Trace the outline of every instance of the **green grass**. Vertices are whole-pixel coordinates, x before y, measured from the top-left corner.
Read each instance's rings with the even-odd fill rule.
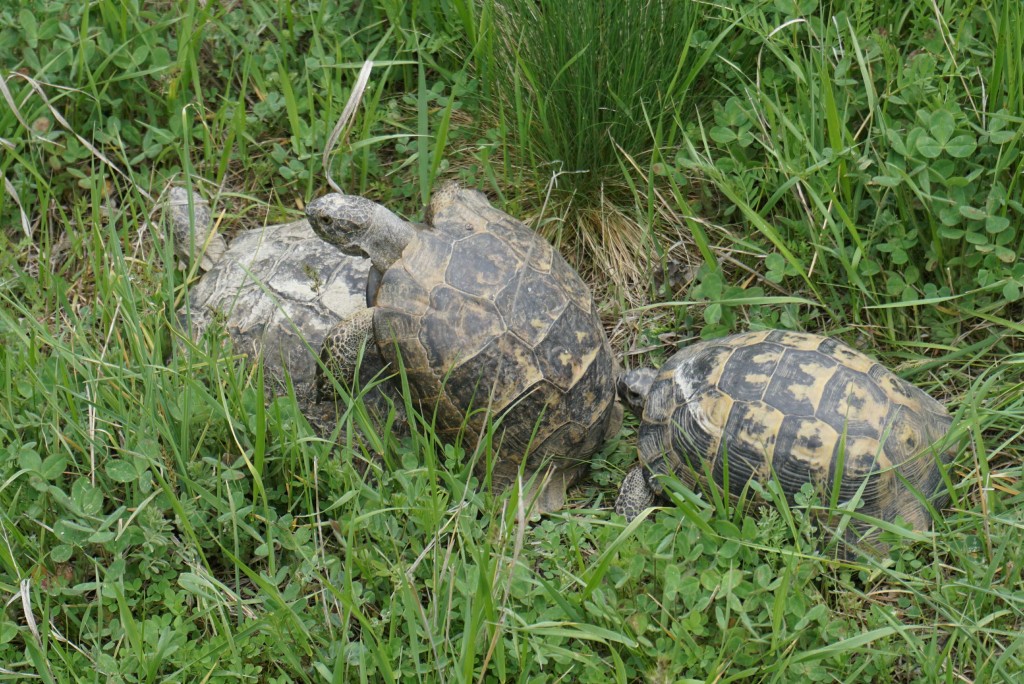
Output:
[[[633,207],[648,205],[648,196],[637,186],[648,181],[653,166],[664,161],[663,155],[678,145],[683,131],[673,123],[676,116],[688,119],[722,90],[716,57],[742,61],[751,57],[751,50],[731,50],[730,38],[735,36],[736,11],[688,2],[670,2],[601,4],[578,0],[543,2],[515,0],[485,2],[494,35],[494,49],[476,51],[474,63],[490,88],[484,101],[499,130],[506,182],[531,187],[538,201],[523,207],[530,215],[537,214],[538,229],[556,243],[585,272],[600,272],[626,292],[635,287],[644,291],[648,260],[658,258],[680,235],[668,224],[646,224],[633,215]]]
[[[698,18],[685,60],[644,56],[652,24],[628,19],[611,51],[680,85],[637,96],[628,79],[607,90],[587,67],[605,31],[556,32],[574,19],[547,7],[556,39],[535,33],[509,63],[499,8],[549,3],[371,2],[340,10],[256,1],[229,12],[216,3],[135,4],[102,0],[81,6],[37,0],[0,10],[0,226],[0,593],[0,679],[53,681],[607,682],[909,682],[1016,681],[1024,671],[1024,606],[1021,465],[1024,455],[1024,267],[1023,255],[1024,9],[1015,2],[773,2],[679,5]],[[291,218],[327,185],[320,158],[364,58],[378,61],[354,126],[328,158],[333,180],[416,218],[437,179],[459,177],[545,229],[598,232],[591,255],[573,253],[597,284],[615,345],[628,365],[659,360],[694,339],[765,326],[827,332],[870,353],[951,407],[963,445],[949,475],[954,501],[930,534],[888,528],[891,551],[883,558],[841,561],[818,554],[814,496],[755,510],[678,489],[664,508],[629,526],[609,511],[617,484],[635,457],[630,425],[605,447],[569,510],[537,522],[521,518],[516,495],[480,492],[467,454],[434,438],[427,417],[406,436],[379,434],[380,454],[350,440],[337,450],[311,430],[291,396],[265,397],[260,367],[213,338],[184,355],[172,323],[186,289],[149,198],[186,173],[219,198],[226,232]],[[595,211],[579,222],[545,196],[550,161],[569,158],[561,145],[602,157],[571,164],[601,170],[570,191],[572,202],[601,208],[601,188],[615,188],[615,213]],[[681,242],[633,241],[642,269],[608,257],[601,240],[636,228]],[[620,150],[580,133],[596,124],[634,141]],[[342,428],[366,420],[355,404]]]

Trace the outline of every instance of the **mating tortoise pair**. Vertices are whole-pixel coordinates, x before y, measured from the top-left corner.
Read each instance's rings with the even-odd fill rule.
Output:
[[[507,214],[493,208],[482,194],[450,184],[434,194],[424,226],[406,222],[383,207],[361,197],[330,195],[312,202],[307,209],[308,221],[254,231],[259,237],[236,251],[237,239],[190,293],[191,316],[203,324],[219,315],[236,343],[262,356],[273,377],[290,373],[306,415],[322,416],[330,401],[314,401],[298,387],[307,386],[309,347],[323,345],[322,360],[315,382],[319,397],[330,397],[335,378],[350,390],[368,380],[366,368],[404,369],[413,399],[444,441],[460,440],[470,456],[485,437],[494,446],[492,463],[479,463],[497,489],[509,485],[522,471],[533,486],[526,494],[538,513],[561,508],[566,489],[585,471],[598,447],[622,424],[615,393],[616,365],[588,287],[548,243]],[[205,214],[195,212],[196,198],[191,212],[170,213],[178,243],[207,243]],[[299,242],[304,246],[321,245],[319,258],[295,250],[295,232],[310,227],[342,251],[306,234]],[[361,289],[369,306],[328,310],[327,302]],[[331,261],[346,262],[349,278],[327,278],[325,272]],[[347,261],[368,255],[369,275]],[[181,190],[171,198],[178,205],[190,204]],[[293,330],[305,334],[307,341],[288,340]],[[323,435],[326,420],[311,420]],[[363,351],[358,378],[354,360]],[[323,276],[323,288],[312,284]],[[325,331],[326,319],[335,324]]]
[[[659,370],[639,368],[620,377],[588,289],[557,252],[518,221],[491,206],[480,193],[448,185],[433,197],[425,226],[406,222],[381,206],[358,196],[329,195],[310,203],[306,215],[316,233],[348,255],[368,255],[373,264],[366,287],[368,308],[349,314],[326,336],[322,361],[341,378],[351,377],[353,352],[368,339],[375,341],[383,363],[404,367],[414,396],[437,420],[442,436],[467,435],[470,446],[494,424],[498,425],[492,478],[498,486],[512,481],[522,465],[526,474],[542,473],[537,508],[546,512],[560,507],[565,488],[581,474],[607,434],[618,430],[615,389],[639,420],[639,465],[625,477],[615,508],[631,520],[662,491],[658,475],[673,473],[691,486],[711,480],[738,496],[751,480],[777,479],[790,500],[808,482],[827,495],[838,481],[840,504],[859,496],[863,513],[891,521],[901,517],[920,530],[930,525],[929,505],[944,505],[940,464],[954,455],[948,448],[936,458],[931,449],[946,434],[951,421],[943,406],[859,352],[826,337],[779,331],[748,333],[694,345],[677,353]]]

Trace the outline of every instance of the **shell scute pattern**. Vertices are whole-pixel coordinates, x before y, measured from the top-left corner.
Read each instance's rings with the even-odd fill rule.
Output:
[[[725,483],[727,471],[729,490],[737,495],[750,479],[764,477],[768,461],[761,454],[769,453],[774,445],[777,426],[781,421],[781,416],[762,402],[735,402],[724,427],[720,450],[720,457],[713,461],[713,475],[716,482]]]
[[[471,407],[507,406],[514,401],[519,394],[544,378],[537,367],[536,357],[533,350],[513,336],[504,335],[493,338],[476,355],[472,361],[455,366],[448,376],[446,386],[456,405]]]
[[[568,299],[564,290],[546,274],[525,266],[496,296],[495,302],[499,310],[507,312],[505,317],[510,332],[529,345],[536,345],[543,339],[568,305]]]
[[[570,470],[574,467],[585,467],[590,459],[581,455],[596,450],[598,444],[586,444],[587,429],[577,424],[571,423],[564,423],[553,430],[543,442],[548,449],[532,451],[528,461],[533,468],[539,467],[554,454],[560,454],[565,468]]]
[[[552,274],[559,287],[563,289],[567,295],[569,301],[582,311],[591,311],[594,306],[593,298],[588,289],[581,279],[577,277],[569,278],[569,273],[562,272]]]
[[[781,426],[776,441],[772,462],[776,472],[791,474],[793,481],[820,481],[818,477],[807,477],[808,472],[821,476],[827,472],[841,436],[834,426],[816,418],[812,416],[787,416],[785,424]]]
[[[839,440],[839,434],[831,427],[811,417],[803,416],[787,416],[779,431],[774,447],[773,458],[766,464],[771,466],[768,477],[774,472],[784,491],[793,492],[798,491],[802,485],[808,482],[823,482],[829,475],[832,464],[831,455],[835,446]]]
[[[942,478],[931,447],[946,434],[952,420],[939,403],[870,358],[835,340],[801,333],[762,331],[696,344],[677,353],[660,370],[645,395],[638,444],[641,462],[648,468],[647,485],[656,495],[662,491],[655,474],[673,472],[689,486],[702,485],[708,473],[719,486],[724,484],[728,472],[728,489],[738,496],[751,478],[763,482],[775,476],[790,499],[807,482],[827,496],[839,481],[838,501],[845,503],[861,491],[865,513],[891,520],[899,515],[919,529],[930,524],[929,512],[907,488],[907,483],[928,498],[941,489]],[[949,447],[939,458],[947,463],[955,453]],[[626,505],[636,493],[623,491]]]
[[[541,380],[524,391],[513,402],[496,414],[503,430],[502,447],[521,454],[543,437],[537,430],[539,420],[543,419],[551,423],[559,423],[559,391],[547,380]],[[517,419],[517,416],[530,416],[530,419]]]
[[[437,288],[450,286],[446,278],[450,270],[454,248],[456,244],[445,232],[424,232],[418,233],[412,244],[403,251],[401,260],[390,268],[384,275],[385,281],[395,272],[405,272],[411,281],[428,293]],[[403,293],[391,292],[390,283],[387,287],[383,283],[378,291],[377,305],[393,305],[404,306],[404,301],[398,297]]]
[[[818,351],[834,359],[842,366],[861,373],[869,373],[873,366],[879,365],[871,359],[837,340],[825,337],[818,346]]]
[[[741,339],[733,340],[732,345],[743,346],[748,343],[753,344],[761,342],[769,342],[788,349],[808,351],[823,351],[819,348],[825,341],[831,344],[832,340],[816,335],[793,331],[771,330],[766,330],[753,333],[745,333],[751,337],[746,341]]]
[[[870,437],[854,436],[846,438],[843,444],[843,470],[839,484],[839,501],[847,501],[854,497],[863,485],[864,489],[863,498],[864,502],[879,502],[882,494],[892,486],[894,478],[869,477],[890,469],[892,464],[885,454],[878,440]],[[837,458],[833,459],[832,466],[827,473],[829,479],[825,482],[817,481],[816,484],[831,484],[834,480],[840,460],[837,453]],[[870,478],[866,483],[864,478]]]
[[[393,362],[401,354],[415,399],[433,409],[439,436],[452,439],[465,429],[464,439],[474,441],[492,415],[499,424],[500,455],[491,476],[497,484],[514,476],[528,449],[530,464],[551,458],[561,470],[585,463],[600,444],[616,413],[614,382],[616,365],[588,288],[551,245],[516,220],[490,206],[480,194],[470,191],[454,195],[452,201],[433,203],[427,218],[430,227],[417,231],[398,259],[385,270],[374,298],[374,333],[385,361]]]
[[[420,319],[419,342],[426,352],[431,368],[441,372],[441,377],[460,365],[471,361],[487,343],[500,335],[506,329],[502,316],[492,301],[482,298],[464,296],[453,288],[442,286],[434,289],[430,296],[430,308]]]
[[[491,216],[486,226],[486,231],[491,234],[500,236],[505,245],[516,254],[521,263],[543,273],[549,273],[562,270],[556,267],[556,254],[553,247],[545,241],[536,239],[532,234],[523,232],[521,224],[509,217],[494,210],[495,215]],[[584,286],[579,303],[590,302],[591,296]]]
[[[670,378],[676,389],[675,401],[679,403],[688,401],[708,387],[717,387],[732,351],[728,346],[716,346],[701,350],[696,354],[681,352],[668,361],[662,369],[662,375]]]
[[[694,442],[702,448],[701,453],[710,453],[719,451],[722,443],[721,426],[725,425],[735,406],[735,400],[715,385],[708,388],[700,394],[694,405],[694,410],[687,412]]]
[[[493,234],[485,233],[477,233],[456,241],[452,248],[452,255],[444,280],[447,285],[470,296],[486,297],[507,281],[507,274],[517,272],[523,263],[503,241]]]
[[[901,462],[911,458],[927,445],[928,436],[918,416],[910,407],[903,405],[893,405],[884,425],[886,450],[892,453],[895,461]]]
[[[722,375],[716,384],[729,396],[738,401],[757,401],[763,397],[780,361],[781,350],[770,345],[761,345],[734,349],[728,360],[721,365]]]
[[[596,354],[592,362],[588,363],[580,376],[565,393],[564,409],[567,413],[567,418],[585,428],[592,423],[592,407],[602,401],[604,395],[606,379],[614,375],[616,371],[614,359],[610,355]]]
[[[574,305],[569,305],[549,328],[543,344],[538,346],[538,363],[545,377],[563,392],[568,391],[594,362],[603,350],[599,340],[600,328],[595,327],[593,315],[582,311]]]
[[[382,318],[389,319],[392,311],[399,311],[403,313],[418,316],[425,314],[431,306],[430,295],[433,288],[431,283],[424,284],[416,272],[399,268],[392,268],[382,275],[374,305],[382,310],[386,310],[390,313]]]
[[[841,365],[836,367],[834,373],[825,386],[815,415],[828,424],[842,428],[847,435],[868,436],[879,436],[884,425],[884,421],[888,413],[889,400],[881,387],[862,372]]]
[[[814,351],[786,349],[783,355],[783,361],[778,368],[766,392],[766,396],[772,405],[792,416],[813,416],[820,398],[824,393],[826,385],[834,372],[836,362]]]

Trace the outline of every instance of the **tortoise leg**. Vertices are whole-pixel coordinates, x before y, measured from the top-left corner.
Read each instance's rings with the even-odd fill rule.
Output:
[[[569,487],[577,480],[580,473],[578,469],[549,468],[542,472],[538,472],[524,493],[524,503],[529,509],[531,517],[537,517],[557,512],[564,507]]]
[[[374,342],[372,327],[373,317],[373,309],[362,309],[343,319],[330,330],[321,347],[320,357],[323,365],[318,367],[316,372],[315,389],[318,402],[333,398],[335,394],[331,376],[347,388],[353,387],[357,371],[362,379],[370,380],[383,366]],[[360,348],[364,348],[363,363],[356,369]]]
[[[655,496],[654,490],[650,487],[645,470],[642,465],[638,465],[627,473],[620,488],[615,504],[615,511],[625,517],[627,521],[631,521],[647,508],[653,504]]]

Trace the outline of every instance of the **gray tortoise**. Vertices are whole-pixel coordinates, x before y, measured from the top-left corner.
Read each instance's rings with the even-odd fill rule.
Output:
[[[920,531],[931,527],[931,515],[922,498],[941,508],[948,500],[939,464],[951,461],[956,448],[940,446],[952,420],[942,405],[865,355],[836,340],[817,335],[782,331],[759,331],[697,343],[676,353],[660,369],[638,368],[624,375],[618,388],[625,404],[640,420],[638,447],[640,463],[626,475],[616,502],[615,510],[632,520],[663,491],[658,476],[674,472],[687,486],[707,486],[707,475],[721,487],[728,477],[728,492],[738,496],[752,479],[763,483],[775,476],[790,501],[805,483],[812,483],[828,502],[840,466],[838,503],[850,501],[863,487],[861,512],[889,522],[901,518]]]
[[[373,265],[366,297],[373,310],[353,317],[330,336],[324,355],[331,357],[333,348],[348,349],[371,330],[385,363],[404,366],[412,395],[428,419],[435,418],[438,435],[450,443],[461,436],[469,453],[494,419],[495,460],[490,474],[496,489],[514,482],[522,464],[527,477],[539,473],[534,512],[550,512],[563,506],[565,491],[586,469],[607,435],[618,430],[622,416],[614,395],[617,367],[588,287],[550,244],[514,218],[494,208],[481,193],[449,183],[434,194],[423,226],[403,220],[382,206],[362,197],[334,194],[317,199],[307,206],[307,216],[316,233],[350,255],[368,255]],[[350,357],[342,352],[340,367]]]
[[[319,402],[314,385],[317,369],[317,357],[329,331],[345,318],[366,309],[365,296],[370,260],[344,254],[315,235],[306,219],[241,232],[228,244],[214,231],[207,201],[193,192],[191,205],[185,188],[171,188],[166,213],[176,251],[187,261],[197,262],[204,274],[189,290],[188,304],[179,311],[179,319],[192,338],[197,340],[216,321],[232,339],[235,349],[256,358],[262,356],[270,397],[282,393],[286,372],[291,379],[305,415],[321,435],[331,432],[336,419],[335,406]],[[359,374],[368,380],[382,365],[372,345]]]

